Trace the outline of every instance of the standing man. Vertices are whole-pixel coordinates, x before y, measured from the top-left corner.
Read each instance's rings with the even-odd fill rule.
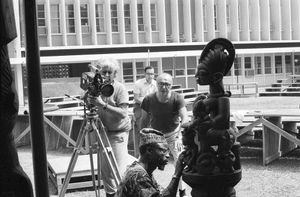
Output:
[[[135,121],[134,127],[135,135],[134,135],[136,139],[135,140],[137,143],[139,140],[139,131],[141,130],[140,123],[142,114],[142,110],[140,106],[143,100],[147,95],[156,91],[157,89],[156,82],[154,79],[155,74],[154,73],[154,69],[152,66],[148,66],[144,68],[145,73],[145,77],[136,81],[134,85],[134,92],[133,90],[134,96],[134,105],[133,109]],[[138,155],[138,151],[139,150],[135,149],[135,155]],[[148,119],[148,123],[149,125],[149,121]]]
[[[181,124],[188,122],[188,118],[186,106],[183,96],[176,92],[170,90],[173,83],[173,80],[171,75],[167,73],[164,73],[157,77],[157,91],[145,97],[142,103],[141,108],[142,108],[141,129],[146,128],[147,126],[147,120],[150,116],[150,124],[152,128],[158,130],[164,134],[172,154],[174,158],[174,163],[175,165],[182,148],[181,135],[180,127],[181,129]],[[185,196],[185,186],[184,182],[180,179],[179,188],[179,193],[181,197]]]
[[[117,72],[120,68],[118,63],[116,59],[110,58],[101,58],[95,65],[102,77],[105,81],[113,86],[114,90],[112,95],[108,97],[100,94],[98,97],[90,96],[87,99],[88,102],[96,106],[99,117],[106,128],[107,134],[109,140],[121,174],[122,175],[125,171],[127,166],[128,150],[127,146],[128,144],[128,136],[131,129],[131,121],[128,115],[128,107],[129,101],[128,96],[128,92],[123,84],[115,80]],[[101,173],[105,191],[106,193],[106,197],[110,197],[114,195],[117,189],[117,186],[114,181],[112,172],[110,171],[103,154],[100,154],[101,167]]]

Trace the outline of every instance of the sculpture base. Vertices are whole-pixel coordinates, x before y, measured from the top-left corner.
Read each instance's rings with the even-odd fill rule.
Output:
[[[203,175],[196,173],[192,173],[183,171],[182,178],[182,180],[188,184],[192,189],[191,193],[192,197],[235,197],[236,193],[234,187],[241,179],[242,176],[241,169],[239,169],[232,173],[224,173],[208,175]]]

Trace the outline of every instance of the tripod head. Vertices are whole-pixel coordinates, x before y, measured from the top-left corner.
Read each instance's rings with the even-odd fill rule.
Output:
[[[86,99],[88,97],[89,93],[88,91],[84,94],[83,100],[79,99],[75,97],[70,96],[70,95],[65,94],[65,96],[81,101],[81,105],[82,103],[84,107],[84,119],[88,119],[90,120],[98,118],[97,110],[95,105],[89,104]]]

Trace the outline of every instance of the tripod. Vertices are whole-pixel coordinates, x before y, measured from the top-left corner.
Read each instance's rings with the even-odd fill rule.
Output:
[[[98,165],[97,172],[98,180],[97,184],[100,189],[101,166],[100,159],[100,154],[104,154],[105,162],[109,166],[110,170],[113,174],[116,185],[120,183],[121,178],[114,154],[113,154],[111,146],[106,133],[105,128],[102,122],[98,116],[96,112],[95,108],[91,108],[89,113],[85,113],[86,109],[84,107],[84,121],[81,126],[81,127],[74,149],[68,168],[62,187],[59,197],[63,197],[65,194],[73,172],[81,148],[86,135],[89,147],[89,153],[91,169],[91,173],[92,177],[93,187],[95,191],[96,197],[100,196],[100,190],[97,189],[94,169],[93,156],[92,150],[93,150],[91,143],[90,134],[91,131],[95,131],[97,136],[96,135],[97,141],[97,161]],[[96,125],[98,125],[100,132],[99,131]]]

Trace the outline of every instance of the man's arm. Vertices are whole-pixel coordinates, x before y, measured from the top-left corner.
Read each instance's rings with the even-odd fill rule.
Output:
[[[140,104],[141,104],[144,98],[145,97],[140,97],[140,94],[134,93],[134,99],[135,103]]]
[[[183,124],[189,121],[188,116],[188,115],[186,107],[181,107],[183,108],[179,109],[179,115],[181,119],[181,124]]]
[[[142,109],[142,115],[140,125],[139,131],[140,130],[144,128],[146,128],[150,126],[148,121],[149,119],[149,115],[146,111]]]

